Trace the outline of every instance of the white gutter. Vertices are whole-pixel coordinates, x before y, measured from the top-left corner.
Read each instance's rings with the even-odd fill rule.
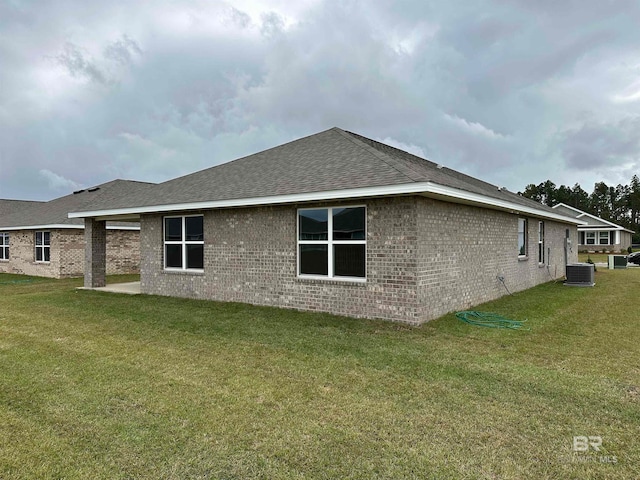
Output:
[[[47,225],[34,225],[26,226],[0,227],[0,231],[4,232],[7,231],[32,230],[45,230],[68,229],[68,230],[77,229],[84,230],[84,225],[55,224],[49,224]],[[107,226],[106,229],[109,230],[134,230],[139,231],[141,227],[137,226]]]
[[[615,227],[611,226],[584,226],[578,225],[578,229],[582,231],[624,231],[630,233],[635,234],[635,232],[620,226]]]
[[[416,194],[445,199],[450,202],[477,205],[489,208],[503,210],[516,214],[526,214],[536,217],[555,220],[565,223],[579,225],[584,223],[573,218],[499,199],[429,182],[416,182],[408,184],[360,188],[272,196],[198,202],[137,207],[129,207],[113,209],[76,212],[68,213],[68,218],[106,217],[139,214],[241,207],[323,201]]]

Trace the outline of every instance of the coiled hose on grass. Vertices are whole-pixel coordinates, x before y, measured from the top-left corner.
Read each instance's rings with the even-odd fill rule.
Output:
[[[489,313],[474,311],[463,311],[456,313],[456,317],[461,320],[472,325],[481,326],[490,328],[513,329],[518,329],[529,330],[529,328],[524,327],[524,323],[526,320],[521,321],[508,319],[500,315],[493,313]]]

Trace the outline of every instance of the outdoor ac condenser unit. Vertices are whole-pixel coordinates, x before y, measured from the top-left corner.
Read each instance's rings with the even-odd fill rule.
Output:
[[[566,265],[566,278],[565,285],[570,286],[592,287],[595,285],[594,274],[595,269],[593,264],[587,263],[579,263],[575,264]]]

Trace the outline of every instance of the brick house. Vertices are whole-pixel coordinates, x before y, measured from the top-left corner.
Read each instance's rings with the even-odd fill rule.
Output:
[[[91,203],[90,208],[69,213],[71,218],[83,218],[92,240],[87,242],[87,258],[92,258],[85,273],[85,287],[104,286],[103,257],[105,221],[139,218],[141,230],[141,293],[241,302],[419,324],[456,309],[461,309],[502,296],[507,290],[518,291],[565,275],[565,264],[577,261],[577,220],[518,195],[376,141],[334,128],[240,159],[162,183],[124,199]]]
[[[111,182],[55,199],[48,202],[38,202],[7,200],[0,200],[0,272],[58,278],[82,276],[85,270],[85,241],[84,224],[82,220],[68,218],[68,211],[81,208],[96,200],[126,196],[134,190],[143,189],[151,185],[146,183],[116,180]],[[108,274],[139,273],[140,256],[139,249],[140,231],[139,223],[118,221],[106,224],[106,270]]]
[[[626,228],[563,203],[559,203],[552,208],[565,216],[572,217],[582,222],[578,227],[578,248],[580,252],[587,252],[604,251],[618,253],[625,253],[632,243],[632,237],[635,232]]]

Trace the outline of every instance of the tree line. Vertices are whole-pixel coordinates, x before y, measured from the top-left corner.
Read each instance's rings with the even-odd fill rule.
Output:
[[[524,191],[518,193],[523,196],[534,200],[551,207],[559,203],[563,203],[622,226],[635,232],[632,243],[640,243],[640,178],[635,174],[628,185],[609,186],[603,182],[595,183],[592,194],[587,193],[577,182],[573,187],[562,185],[558,188],[552,181],[548,180],[537,185],[533,184],[527,185]]]

